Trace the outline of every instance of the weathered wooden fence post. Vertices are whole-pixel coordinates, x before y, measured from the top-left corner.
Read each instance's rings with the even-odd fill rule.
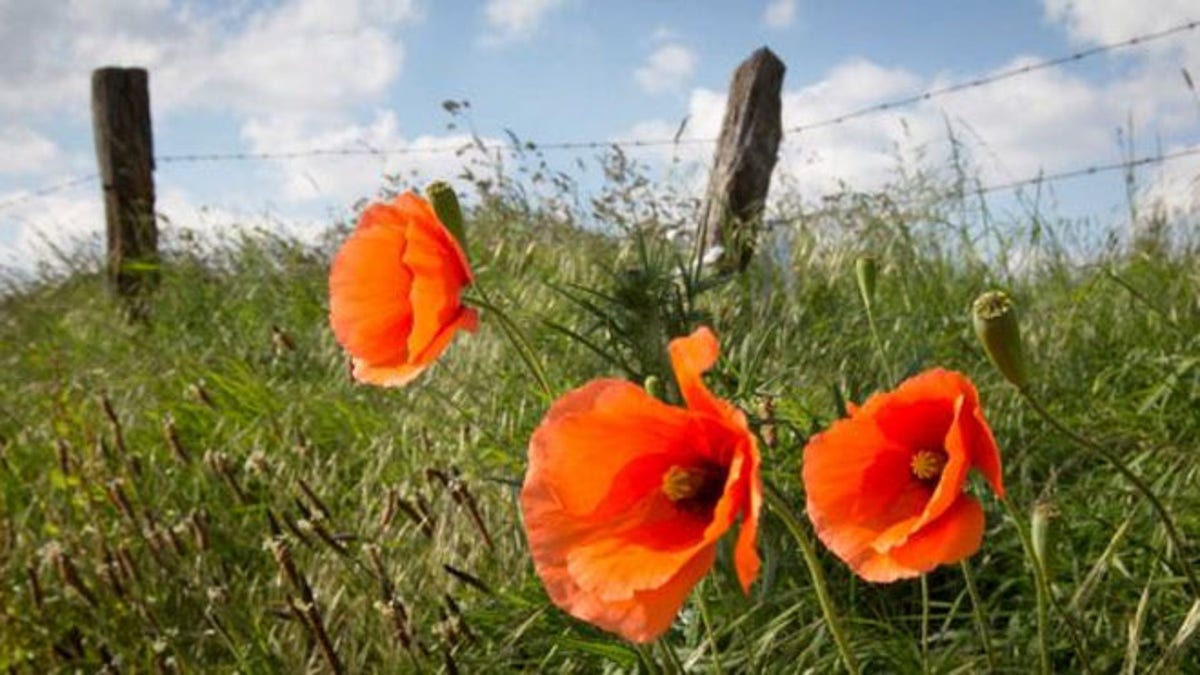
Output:
[[[780,97],[785,66],[769,49],[763,46],[738,66],[731,81],[722,128],[715,154],[701,217],[701,231],[706,233],[708,245],[720,245],[724,250],[718,266],[727,271],[744,271],[752,257],[782,133]]]
[[[147,71],[141,68],[97,68],[92,75],[92,111],[95,146],[105,203],[107,237],[108,275],[113,288],[120,296],[131,296],[152,284],[157,277],[157,230],[154,212],[155,196],[153,177],[154,164]]]

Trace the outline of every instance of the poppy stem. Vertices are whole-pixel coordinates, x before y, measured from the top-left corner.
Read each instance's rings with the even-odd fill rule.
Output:
[[[1162,523],[1172,548],[1194,598],[1200,601],[1200,585],[1187,558],[1184,543],[1172,516],[1147,482],[1127,465],[1121,457],[1111,450],[1072,430],[1059,421],[1023,386],[1017,389],[1024,400],[1044,419],[1053,427],[1079,445],[1099,455],[1109,463],[1148,500]]]
[[[699,610],[706,632],[707,640],[709,644],[711,653],[713,671],[718,675],[723,675],[724,671],[719,654],[719,650],[714,631],[707,602],[705,599],[705,592],[709,583],[708,579],[705,579],[695,596]]]
[[[967,590],[972,602],[973,615],[984,650],[989,672],[996,672],[997,666],[990,639],[987,618],[985,614],[985,609],[978,592],[968,559],[963,559],[960,564]]]
[[[506,312],[493,303],[481,284],[476,283],[474,287],[478,290],[480,297],[476,298],[470,298],[470,303],[490,312],[495,315],[501,328],[509,342],[515,349],[547,399],[553,399],[553,391],[545,371],[538,359],[527,338],[515,322],[510,319]]]
[[[675,651],[664,639],[658,639],[655,644],[663,655],[663,661],[666,666],[667,675],[682,675],[686,672]]]
[[[826,623],[833,637],[847,671],[853,675],[858,675],[860,671],[855,657],[843,631],[815,548],[799,518],[791,509],[783,495],[773,484],[764,480],[764,496],[771,509],[781,518],[800,546],[807,567],[810,574],[821,610]]]
[[[649,675],[661,675],[662,671],[660,668],[653,655],[652,645],[646,644],[635,644],[634,647],[638,655],[641,662],[645,667]]]
[[[881,365],[889,387],[894,385],[896,381],[890,362],[883,343],[878,332],[872,308],[870,304],[865,304],[865,309],[871,334],[877,354],[881,362]]]
[[[1037,628],[1040,651],[1040,663],[1042,675],[1050,675],[1052,671],[1050,659],[1048,631],[1048,588],[1045,569],[1035,552],[1031,541],[1024,529],[1012,504],[1007,500],[999,500],[1012,520],[1017,532],[1022,548],[1032,567],[1034,579],[1037,611]]]
[[[921,646],[922,672],[927,675],[931,672],[929,658],[929,638],[930,604],[928,581],[927,573],[920,576],[920,587],[922,608],[921,615]]]

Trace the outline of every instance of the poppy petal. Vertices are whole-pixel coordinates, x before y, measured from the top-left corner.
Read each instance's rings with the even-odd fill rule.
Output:
[[[887,541],[875,543],[890,528],[899,526],[902,532],[888,536],[894,539],[905,537],[924,509],[929,490],[911,478],[909,466],[911,454],[907,449],[891,442],[870,419],[853,418],[836,421],[828,430],[811,439],[803,454],[803,480],[806,487],[807,511],[822,542],[852,566],[874,546],[886,549]]]
[[[427,368],[429,364],[403,364],[395,366],[373,366],[360,359],[352,359],[353,366],[352,375],[359,382],[385,387],[401,387],[416,379]]]
[[[929,571],[938,565],[955,563],[975,553],[981,545],[985,521],[983,510],[978,500],[963,493],[942,516],[914,534],[901,546],[889,551],[892,558],[911,569],[921,572]]]
[[[674,339],[669,343],[669,353],[673,369],[682,395],[689,409],[700,411],[720,417],[733,417],[742,416],[732,406],[714,396],[703,383],[702,374],[715,364],[719,356],[719,344],[714,334],[709,328],[702,326],[688,336]]]
[[[742,531],[735,546],[735,563],[743,588],[748,588],[761,566],[755,548],[761,497],[757,449],[742,414],[710,394],[699,377],[716,360],[716,339],[709,330],[703,329],[670,345],[672,359],[688,408],[668,406],[626,380],[597,380],[567,394],[554,403],[531,438],[526,478],[520,497],[525,529],[535,567],[553,601],[571,614],[635,641],[650,641],[666,630],[689,593],[714,562],[716,541],[742,516]]]
[[[555,403],[531,438],[526,486],[543,483],[557,494],[554,499],[558,507],[575,516],[605,516],[624,510],[661,486],[661,473],[643,472],[629,475],[618,485],[614,479],[630,462],[648,456],[657,457],[665,470],[672,462],[690,461],[688,429],[691,421],[686,411],[660,402],[635,385],[624,380],[600,379],[566,394]],[[595,513],[603,505],[603,512]]]
[[[934,369],[904,381],[896,390],[873,395],[847,419],[836,421],[828,430],[812,438],[805,449],[802,473],[808,500],[808,514],[821,541],[863,578],[881,583],[914,576],[940,565],[955,562],[979,549],[985,519],[978,501],[963,491],[970,468],[979,468],[999,496],[1003,496],[998,449],[980,409],[978,394],[969,379],[956,372]],[[922,452],[943,451],[945,462],[937,467],[937,484],[929,485],[930,473],[918,477],[915,461]]]
[[[972,454],[970,449],[973,439],[972,429],[969,425],[974,406],[969,403],[966,397],[960,395],[954,403],[954,419],[947,433],[942,446],[948,458],[937,484],[916,527],[921,527],[940,517],[962,494],[967,475],[971,465]]]
[[[330,276],[330,322],[338,341],[354,356],[373,363],[399,363],[407,357],[407,335],[413,323],[412,307],[406,298],[412,286],[412,273],[401,264],[400,256],[406,245],[402,229],[398,227],[377,225],[357,232],[344,243],[333,263]]]
[[[955,416],[955,402],[970,386],[960,374],[940,369],[931,369],[902,382],[894,391],[878,393],[870,397],[860,410],[857,416],[873,419],[888,437],[896,443],[914,450],[940,448]]]
[[[854,568],[857,574],[868,581],[879,583],[886,583],[916,577],[942,564],[950,564],[964,559],[977,551],[981,543],[984,524],[984,514],[977,500],[964,494],[937,520],[912,534],[903,544],[884,552],[877,552],[862,559]]]
[[[1002,472],[998,446],[980,407],[976,404],[969,419],[964,419],[964,425],[970,427],[973,432],[973,441],[970,446],[972,450],[972,463],[981,473],[999,498],[1004,499],[1005,493],[1002,476]]]
[[[470,283],[470,277],[461,263],[458,255],[451,252],[444,226],[437,220],[412,220],[406,235],[406,246],[402,254],[402,263],[413,278],[409,300],[417,310],[407,344],[410,354],[420,354],[454,321],[462,310],[460,295],[463,288]]]
[[[435,240],[438,248],[451,252],[448,263],[452,265],[455,274],[463,279],[468,285],[472,280],[472,276],[467,258],[457,238],[453,236],[437,216],[431,203],[412,192],[405,192],[397,197],[390,205],[397,213],[405,216],[431,239]]]
[[[538,567],[538,572],[552,601],[569,614],[637,643],[647,643],[656,639],[668,630],[693,587],[698,583],[712,566],[717,551],[714,545],[701,550],[688,560],[668,582],[657,588],[638,592],[630,599],[621,601],[606,601],[581,589],[569,573],[562,561],[547,561]]]
[[[761,566],[761,561],[756,547],[758,535],[758,526],[762,502],[762,483],[757,463],[747,470],[750,476],[745,509],[734,551],[734,560],[736,572],[744,593],[748,594],[750,586],[757,577]]]

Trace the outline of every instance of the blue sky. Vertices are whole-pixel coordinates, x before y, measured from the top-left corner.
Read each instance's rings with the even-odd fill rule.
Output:
[[[39,242],[89,236],[102,230],[98,187],[91,182],[39,197],[30,192],[95,170],[87,99],[89,71],[104,64],[139,65],[149,68],[157,154],[438,146],[463,140],[439,104],[446,99],[470,99],[472,124],[482,137],[500,140],[506,127],[536,142],[671,137],[683,116],[690,116],[685,138],[715,137],[731,69],[752,50],[766,44],[785,61],[784,127],[1200,18],[1200,0],[1159,0],[1149,12],[1139,0],[1052,0],[1009,2],[832,2],[813,0],[606,0],[274,0],[207,2],[180,0],[96,0],[73,2],[0,0],[0,265],[25,267],[44,250]],[[1181,68],[1200,76],[1200,29],[1196,31],[814,132],[784,143],[778,171],[808,199],[835,190],[840,181],[859,189],[876,187],[892,175],[897,156],[913,158],[920,147],[934,164],[946,156],[946,119],[968,143],[986,183],[1121,159],[1115,129],[1133,126],[1138,155],[1194,147],[1200,140],[1200,99],[1184,85]],[[398,155],[386,157],[316,158],[293,162],[161,164],[158,173],[159,209],[175,222],[211,230],[237,220],[311,233],[380,187],[383,174],[415,170],[432,177],[457,173],[453,155]],[[1059,186],[1061,212],[1108,222],[1125,213],[1121,177],[1110,173]],[[1142,196],[1193,218],[1197,212],[1199,162],[1190,159],[1144,171]],[[698,167],[706,166],[712,146],[698,144],[673,151]],[[646,149],[636,155],[653,166],[665,165],[672,150]]]

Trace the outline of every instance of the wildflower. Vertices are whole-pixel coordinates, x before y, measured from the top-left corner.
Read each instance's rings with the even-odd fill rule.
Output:
[[[336,337],[353,358],[353,375],[358,381],[384,386],[402,386],[415,378],[442,353],[458,330],[475,331],[478,321],[476,311],[461,304],[461,291],[473,280],[463,249],[442,224],[429,203],[414,193],[406,193],[387,204],[373,204],[363,214],[357,227],[335,257],[330,274],[330,321]]]
[[[528,470],[521,496],[525,527],[536,569],[552,601],[571,615],[636,642],[649,642],[667,630],[691,590],[713,564],[717,541],[741,514],[742,524],[734,549],[734,563],[744,592],[757,576],[760,563],[755,547],[761,499],[758,451],[743,414],[707,390],[700,377],[717,359],[719,348],[715,336],[705,327],[690,335],[670,342],[670,358],[686,407],[667,406],[633,383],[616,379],[597,379],[567,394],[554,403],[530,441]]]
[[[803,479],[806,489],[808,514],[821,541],[860,576],[868,581],[885,582],[917,576],[943,564],[956,562],[971,556],[980,547],[985,518],[979,501],[963,491],[967,472],[977,468],[999,497],[1004,498],[999,452],[970,380],[957,372],[935,369],[910,378],[893,391],[872,396],[862,407],[851,406],[850,415],[810,440],[803,455]]]

